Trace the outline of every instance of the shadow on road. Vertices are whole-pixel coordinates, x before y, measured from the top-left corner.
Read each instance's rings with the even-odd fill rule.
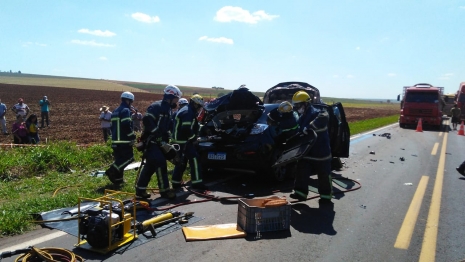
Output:
[[[319,203],[319,208],[312,208],[305,204],[298,203],[292,206],[291,221],[291,226],[296,230],[303,233],[313,234],[317,234],[336,235],[338,231],[335,231],[333,227],[333,223],[335,215],[334,206],[333,204]]]

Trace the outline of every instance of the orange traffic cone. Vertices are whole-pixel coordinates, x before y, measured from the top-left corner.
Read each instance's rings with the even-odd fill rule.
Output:
[[[417,125],[416,132],[423,132],[422,127],[422,119],[420,118]]]
[[[464,122],[462,120],[460,128],[458,132],[458,136],[459,135],[465,136],[464,126]]]

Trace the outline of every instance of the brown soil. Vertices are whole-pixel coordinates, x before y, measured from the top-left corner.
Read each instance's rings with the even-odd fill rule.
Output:
[[[40,110],[39,101],[46,94],[51,102],[50,109],[50,126],[46,128],[40,129],[39,134],[42,141],[46,140],[51,141],[68,140],[87,145],[97,143],[103,143],[103,137],[98,118],[100,114],[99,108],[104,105],[110,106],[110,111],[119,106],[121,92],[66,88],[38,86],[29,86],[5,84],[0,84],[0,96],[1,102],[7,104],[8,110],[6,115],[7,123],[7,128],[11,133],[11,126],[15,119],[15,115],[11,108],[17,102],[18,98],[24,98],[24,103],[28,105],[32,113],[37,115],[40,123]],[[398,114],[398,110],[392,109],[345,108],[346,117],[348,122]],[[160,94],[146,93],[134,93],[135,97],[135,101],[133,105],[140,110],[143,114],[148,106],[154,101],[162,99]],[[11,135],[0,135],[0,143],[12,143],[14,137]]]

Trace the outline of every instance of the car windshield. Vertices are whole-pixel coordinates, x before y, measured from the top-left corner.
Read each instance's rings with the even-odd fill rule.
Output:
[[[438,95],[437,93],[429,92],[410,92],[412,93],[407,93],[406,98],[406,102],[421,103],[437,103],[438,101]]]

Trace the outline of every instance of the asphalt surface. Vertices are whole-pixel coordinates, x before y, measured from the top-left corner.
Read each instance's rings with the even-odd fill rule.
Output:
[[[460,261],[465,259],[465,227],[463,199],[465,180],[455,169],[464,159],[463,148],[465,136],[457,135],[457,131],[446,130],[438,131],[425,129],[421,132],[393,125],[351,138],[351,157],[346,159],[343,171],[335,171],[334,176],[347,177],[361,183],[362,189],[336,195],[332,205],[320,205],[316,199],[294,204],[292,208],[290,230],[262,233],[259,239],[255,233],[244,238],[186,242],[181,229],[172,233],[121,253],[104,255],[74,248],[78,238],[55,230],[41,229],[19,236],[0,239],[0,252],[32,244],[37,247],[51,246],[69,249],[84,257],[88,261],[230,261],[234,260],[247,261]],[[217,174],[210,180],[212,193],[221,196],[243,196],[251,194],[257,198],[273,195],[288,196],[292,191],[293,181],[288,181],[279,185],[268,182],[266,178],[235,174]],[[180,212],[194,211],[195,216],[205,218],[192,226],[236,223],[238,207],[234,201],[226,202],[211,201],[174,208]],[[202,198],[184,193],[183,197],[193,201]],[[1,261],[15,261],[10,257]],[[48,235],[55,238],[45,240]]]

